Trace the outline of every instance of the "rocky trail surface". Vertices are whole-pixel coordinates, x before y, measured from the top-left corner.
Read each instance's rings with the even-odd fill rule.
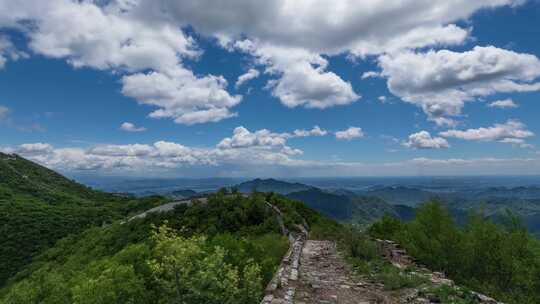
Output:
[[[375,286],[369,286],[369,284],[355,280],[345,262],[336,249],[335,243],[328,241],[318,241],[308,240],[302,252],[300,264],[300,277],[298,282],[295,303],[332,303],[355,304],[380,303],[390,303],[381,292],[374,292]]]
[[[143,218],[147,216],[147,215],[151,213],[155,213],[166,212],[174,210],[175,207],[179,205],[188,205],[192,203],[194,199],[186,199],[188,200],[175,201],[155,207],[130,218],[129,221],[134,220],[132,219]],[[204,203],[208,202],[206,197],[201,197],[203,198],[197,198],[196,200]]]

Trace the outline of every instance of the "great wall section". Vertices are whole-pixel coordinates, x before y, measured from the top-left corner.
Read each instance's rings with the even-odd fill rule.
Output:
[[[309,240],[309,228],[304,220],[304,225],[297,225],[297,231],[290,231],[284,226],[280,210],[276,207],[267,203],[275,212],[283,234],[289,237],[289,248],[273,278],[266,288],[264,297],[260,304],[369,304],[373,303],[390,304],[417,304],[440,303],[437,299],[431,299],[419,289],[410,288],[396,292],[386,290],[383,284],[363,279],[353,273],[350,266],[339,251],[335,242],[326,240]],[[426,268],[416,264],[413,258],[409,256],[397,243],[387,240],[374,240],[383,256],[396,267],[402,269],[413,266],[419,269],[422,274],[435,286],[447,285],[453,287],[455,286],[454,282],[438,272],[432,272]],[[504,304],[479,293],[471,292],[478,304]]]

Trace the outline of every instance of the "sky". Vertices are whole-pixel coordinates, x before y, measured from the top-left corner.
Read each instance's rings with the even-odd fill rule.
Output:
[[[540,175],[540,58],[540,2],[519,0],[271,0],[192,1],[182,0],[47,0],[0,0],[0,151],[18,154],[63,173],[152,177],[280,177],[349,176],[498,175]]]

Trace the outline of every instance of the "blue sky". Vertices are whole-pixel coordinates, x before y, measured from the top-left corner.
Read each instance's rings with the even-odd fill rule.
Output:
[[[7,153],[17,153],[63,172],[147,176],[323,176],[540,174],[540,119],[540,59],[539,1],[483,0],[472,4],[465,1],[367,1],[361,5],[354,1],[268,1],[266,9],[248,1],[236,0],[219,7],[211,2],[163,1],[159,4],[148,0],[77,2],[67,0],[0,2],[0,148]],[[237,86],[237,79],[252,69],[258,75]]]

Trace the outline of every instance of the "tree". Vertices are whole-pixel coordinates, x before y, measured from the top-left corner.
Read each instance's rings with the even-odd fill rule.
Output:
[[[186,238],[178,235],[171,229],[164,225],[154,231],[152,238],[155,243],[153,251],[153,257],[149,262],[155,281],[163,291],[161,303],[201,303],[216,304],[238,303],[237,297],[240,293],[238,271],[233,267],[225,262],[225,250],[220,247],[216,247],[211,250],[205,250],[206,237],[196,236]]]

